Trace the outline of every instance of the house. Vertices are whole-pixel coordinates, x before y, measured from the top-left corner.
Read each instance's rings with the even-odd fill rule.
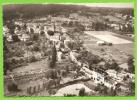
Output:
[[[13,35],[9,34],[7,36],[6,34],[7,41],[12,42],[13,41],[12,36]]]
[[[115,85],[117,84],[117,81],[113,80],[113,78],[111,78],[109,79],[104,81],[104,85],[108,87],[109,88],[111,88],[115,89]]]
[[[106,70],[107,74],[111,77],[117,78],[117,71],[109,69],[110,70]]]
[[[78,13],[71,13],[69,16],[70,19],[78,19],[79,15]]]
[[[134,38],[134,34],[125,34],[129,37]]]
[[[89,69],[85,67],[82,67],[80,71],[84,72],[89,78],[93,79],[95,83],[104,83],[104,75],[97,72]]]
[[[57,53],[57,58],[60,63],[62,60],[62,53],[63,52],[59,51]]]
[[[3,26],[3,33],[5,36],[8,32],[9,34],[9,30],[7,26]]]
[[[105,77],[105,75],[103,74],[101,74],[95,71],[89,69],[85,67],[82,67],[80,71],[84,72],[86,76],[92,79],[93,79],[93,81],[97,84],[103,84],[108,87],[111,88],[111,87],[115,88],[115,84],[117,84],[116,78],[113,78],[113,76],[110,78],[106,80]],[[110,77],[110,76],[109,75],[109,77]]]
[[[26,41],[30,39],[30,36],[27,34],[22,34],[22,37],[21,35],[20,40],[25,42]]]
[[[21,21],[23,20],[17,20],[19,21],[15,21],[14,24],[16,25],[23,26],[25,24]]]
[[[49,30],[54,31],[54,26],[51,24],[45,24],[44,27],[44,31],[48,31]]]
[[[74,57],[75,53],[74,55],[75,52],[74,51],[70,51],[70,57],[73,62],[77,63],[78,62],[75,56]]]
[[[120,64],[119,67],[125,70],[128,70],[128,64],[126,63],[122,63],[124,64]]]
[[[114,24],[110,24],[110,27],[116,30],[120,30],[120,25],[118,24],[112,23]]]
[[[135,79],[135,75],[134,74],[123,71],[121,71],[121,72],[117,74],[118,78],[121,78],[122,81],[124,78],[124,77],[129,76],[129,78],[131,78],[134,83]]]
[[[115,13],[115,16],[119,18],[122,18],[122,14],[119,13]]]

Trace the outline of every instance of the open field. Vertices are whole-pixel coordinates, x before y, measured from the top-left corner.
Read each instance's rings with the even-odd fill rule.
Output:
[[[134,43],[130,43],[126,44],[118,44],[114,45],[114,48],[116,48],[121,51],[127,54],[128,55],[134,55]]]
[[[129,43],[133,43],[133,42],[119,37],[113,35],[115,34],[115,33],[104,31],[98,31],[100,32],[96,31],[90,31],[88,32],[84,32],[87,34],[97,38],[103,41],[109,42],[115,44],[122,44]]]
[[[41,72],[39,71],[48,69],[48,67],[46,59],[44,60],[31,63],[26,66],[19,67],[12,70],[14,71],[11,72],[16,73],[22,74],[20,73],[24,72],[22,73],[27,72],[31,72],[29,71],[36,72],[34,71]]]
[[[118,64],[126,63],[128,58],[128,55],[134,55],[134,45],[133,41],[131,41],[124,39],[120,37],[117,37],[117,35],[115,35],[115,33],[104,31],[91,31],[89,32],[90,31],[84,33],[87,34],[88,39],[85,39],[84,41],[84,45],[87,49],[88,50],[95,54],[100,56],[104,58],[104,57],[108,57],[106,58],[110,57],[116,60]],[[114,44],[111,46],[99,46],[95,43],[98,41],[99,41],[102,40],[107,42],[111,42]]]

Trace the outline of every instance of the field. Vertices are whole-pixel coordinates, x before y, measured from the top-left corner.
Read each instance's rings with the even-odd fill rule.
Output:
[[[103,41],[109,42],[115,44],[120,44],[133,43],[133,42],[119,37],[115,36],[114,37],[114,33],[105,31],[98,31],[100,32],[92,31],[93,32],[89,31],[91,32],[86,32],[86,34],[90,35],[99,39]]]
[[[105,58],[109,58],[110,57],[114,59],[120,64],[126,63],[127,60],[129,55],[134,55],[134,45],[133,41],[127,40],[123,38],[121,38],[122,36],[121,37],[117,37],[117,34],[111,32],[103,31],[89,31],[84,33],[88,36],[84,37],[85,38],[84,45],[87,49],[93,53],[98,55],[104,58],[105,56]],[[114,45],[111,46],[99,46],[95,43],[98,41],[102,41],[101,40],[103,41],[110,42]],[[86,37],[88,37],[87,41],[86,38]]]

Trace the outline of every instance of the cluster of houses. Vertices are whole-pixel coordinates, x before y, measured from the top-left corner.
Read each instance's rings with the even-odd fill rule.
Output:
[[[60,16],[54,17],[50,16],[38,19],[31,20],[25,21],[21,20],[21,19],[14,21],[14,24],[22,27],[25,23],[27,27],[27,32],[29,32],[29,33],[33,31],[35,33],[40,33],[42,31],[46,32],[48,30],[60,31],[64,31],[62,27],[63,22],[64,23],[68,23],[67,24],[71,22],[78,22],[84,26],[85,30],[86,31],[90,31],[94,30],[93,24],[96,23],[96,20],[91,20],[95,18],[84,16],[79,15],[79,13],[73,13],[69,15],[69,17],[62,16],[61,18]],[[102,19],[108,19],[108,22],[102,20],[102,23],[104,23],[112,29],[116,30],[117,31],[125,30],[126,29],[130,29],[132,30],[134,26],[134,17],[132,16],[119,14],[116,13],[115,16],[109,16],[111,15],[103,16],[102,15]],[[29,36],[25,34],[26,35],[21,36],[22,33],[24,33],[22,29],[19,30],[17,26],[15,29],[15,33],[18,34],[19,34],[20,39],[26,41],[29,37]],[[11,34],[6,34],[9,33],[9,30],[7,26],[5,25],[3,28],[3,34],[7,36],[8,40],[11,41]],[[130,37],[134,37],[134,36],[129,34],[130,35],[126,35]],[[98,18],[97,16],[96,18]]]
[[[102,72],[100,73],[95,70],[91,70],[89,69],[89,65],[85,63],[83,63],[77,60],[76,56],[78,55],[77,50],[70,50],[67,45],[63,42],[59,40],[59,37],[58,40],[58,44],[56,45],[57,51],[60,47],[61,49],[60,44],[63,43],[64,43],[64,48],[62,48],[62,50],[57,52],[57,58],[59,62],[62,62],[63,61],[62,56],[63,54],[64,56],[63,51],[63,49],[64,51],[66,47],[68,49],[68,53],[67,51],[69,58],[72,59],[70,60],[79,66],[81,72],[83,72],[86,76],[87,77],[94,81],[96,84],[103,84],[108,87],[111,88],[115,89],[116,84],[122,82],[122,81],[124,77],[125,76],[121,76],[114,70],[110,70],[110,69],[105,72]],[[108,77],[108,76],[111,78],[106,80],[106,77]],[[64,37],[68,37],[67,35]],[[52,41],[56,42],[55,40]]]
[[[74,13],[70,15],[69,18],[65,18],[55,17],[48,16],[47,18],[43,18],[26,22],[26,23],[21,22],[23,21],[15,21],[14,24],[20,27],[15,27],[14,32],[18,37],[20,40],[25,42],[30,39],[31,34],[42,34],[44,33],[49,40],[54,42],[57,52],[57,60],[58,62],[62,62],[63,61],[63,57],[62,56],[64,55],[69,57],[73,63],[77,64],[78,67],[79,65],[80,71],[84,73],[86,77],[90,78],[94,83],[99,84],[103,84],[108,87],[111,88],[115,89],[116,84],[122,82],[123,79],[125,74],[123,76],[118,73],[114,70],[108,70],[105,72],[100,72],[100,73],[95,70],[90,70],[88,64],[78,61],[76,56],[78,55],[77,50],[72,50],[68,47],[67,42],[71,42],[75,41],[66,34],[67,30],[66,28],[62,27],[63,22],[68,23],[71,21],[75,22],[77,21],[81,23],[85,28],[85,30],[93,30],[92,24],[94,23],[89,18],[82,16],[80,16],[76,13]],[[11,32],[10,34],[10,29],[5,25],[3,28],[3,33],[9,42],[11,42],[13,41],[12,36],[13,35]],[[118,30],[122,29],[123,26],[119,24],[115,23],[111,23],[111,24],[108,23],[109,26],[115,28],[113,29]],[[131,20],[134,19],[131,17],[129,21],[125,24],[124,24],[126,28],[127,23],[128,24],[134,25],[133,24]],[[57,34],[55,34],[52,36],[51,37],[48,33],[49,30],[54,32]],[[97,43],[98,45],[102,45],[106,43],[105,42],[99,41]],[[109,76],[111,78],[107,79],[105,78]],[[113,44],[108,43],[107,45],[111,45]],[[132,78],[134,78],[133,76]],[[120,18],[120,15],[119,16]],[[61,34],[62,33],[64,34]]]

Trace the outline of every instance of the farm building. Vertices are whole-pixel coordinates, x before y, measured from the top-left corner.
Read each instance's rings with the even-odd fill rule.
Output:
[[[100,46],[105,45],[105,41],[98,41],[96,42],[98,46]]]

